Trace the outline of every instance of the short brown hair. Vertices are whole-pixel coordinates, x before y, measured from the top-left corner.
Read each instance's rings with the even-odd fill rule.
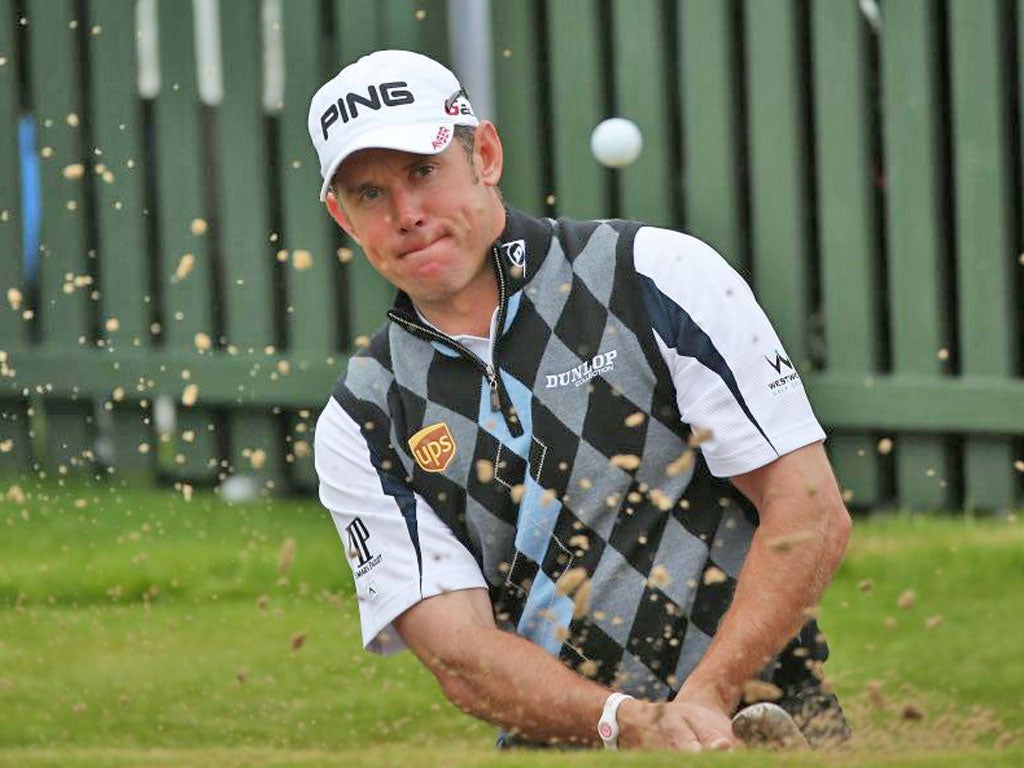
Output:
[[[454,140],[458,142],[466,153],[471,160],[475,149],[475,136],[476,128],[471,126],[459,125],[454,126]]]

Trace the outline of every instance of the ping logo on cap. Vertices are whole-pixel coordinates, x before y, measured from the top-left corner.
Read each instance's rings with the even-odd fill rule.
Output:
[[[370,85],[366,95],[352,92],[346,94],[330,104],[320,117],[320,124],[324,141],[328,139],[329,128],[340,118],[343,124],[358,117],[360,105],[368,109],[376,111],[386,107],[400,106],[413,103],[415,99],[406,81],[384,82],[378,86]]]
[[[441,422],[423,428],[408,439],[408,444],[418,465],[425,471],[438,473],[444,471],[450,463],[456,452],[456,443],[446,423]]]

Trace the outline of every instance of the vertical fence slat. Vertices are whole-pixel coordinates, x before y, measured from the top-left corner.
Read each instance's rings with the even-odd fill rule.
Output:
[[[683,194],[684,220],[687,231],[713,245],[734,267],[742,268],[743,255],[738,153],[741,136],[737,135],[739,100],[736,75],[738,53],[731,32],[731,6],[720,0],[680,0],[677,33],[681,71],[680,75],[683,154]]]
[[[942,375],[937,351],[945,345],[940,320],[943,309],[943,272],[940,211],[940,112],[938,107],[936,5],[926,0],[903,0],[886,5],[881,58],[883,89],[883,136],[887,166],[887,219],[893,370],[898,374]],[[895,445],[899,501],[908,507],[939,508],[950,504],[948,488],[941,485],[949,473],[942,438],[902,434]]]
[[[681,170],[673,167],[670,125],[669,95],[672,81],[667,60],[665,22],[661,4],[631,0],[612,0],[612,19],[615,72],[616,114],[634,121],[642,131],[644,143],[642,153],[634,163],[620,171],[621,209],[618,214],[624,218],[637,219],[656,225],[670,227],[678,224],[673,206],[674,193]],[[646,34],[636,35],[637,28],[647,30]]]
[[[344,237],[345,244],[355,252],[355,257],[345,267],[343,274],[344,288],[348,302],[350,339],[372,333],[383,321],[394,296],[394,290],[372,267],[354,242]],[[335,24],[334,37],[336,42],[335,57],[336,67],[332,68],[332,76],[342,67],[383,46],[387,41],[383,38],[384,24],[382,14],[383,4],[362,2],[358,0],[337,0],[335,7]]]
[[[543,83],[537,33],[539,21],[536,17],[536,6],[531,3],[512,4],[499,2],[492,5],[493,45],[493,66],[495,85],[496,124],[502,139],[505,152],[505,163],[502,181],[503,192],[511,204],[535,216],[546,213],[544,200],[549,191],[544,189],[543,168],[542,132],[546,134],[546,127],[538,125]]]
[[[214,337],[212,305],[214,300],[210,262],[211,252],[208,234],[192,234],[192,222],[196,219],[209,220],[211,215],[207,210],[201,133],[202,119],[197,89],[192,3],[187,0],[162,0],[158,5],[159,51],[162,85],[154,104],[157,198],[164,307],[163,338],[164,350],[181,353],[195,351],[194,338],[199,331]],[[214,433],[217,426],[213,410],[202,407],[202,393],[200,389],[198,405],[180,410],[179,431],[194,433],[194,442],[180,441],[176,446],[184,460],[175,471],[189,478],[211,478],[218,471],[210,462],[219,458]],[[176,274],[185,272],[183,258],[187,254],[194,256],[194,267],[180,278]],[[195,367],[201,368],[203,360],[199,357]]]
[[[285,105],[278,114],[280,163],[282,180],[281,206],[283,245],[288,251],[307,250],[313,255],[312,266],[306,271],[291,270],[287,271],[288,299],[289,347],[293,356],[302,359],[326,356],[331,349],[334,337],[335,312],[332,286],[336,257],[332,230],[335,226],[317,197],[321,181],[316,156],[310,144],[306,119],[309,99],[326,77],[321,77],[318,46],[311,43],[321,34],[318,13],[320,0],[293,0],[284,6],[283,28],[285,53]]]
[[[446,12],[446,0],[386,0],[381,4],[384,22],[384,41],[388,47],[417,51],[448,64]]]
[[[143,208],[144,202],[141,113],[136,81],[136,32],[132,14],[126,12],[125,3],[96,3],[89,21],[102,32],[91,36],[88,57],[93,88],[90,121],[93,141],[98,152],[94,161],[98,166],[92,180],[96,195],[96,214],[99,233],[98,254],[102,279],[101,307],[104,319],[117,319],[117,330],[105,328],[107,343],[118,349],[131,348],[133,338],[144,344],[149,336],[150,311],[143,297],[149,293]]]
[[[381,47],[383,27],[381,12],[382,3],[367,3],[362,0],[335,0],[334,7],[335,22],[334,37],[336,42],[335,59],[331,68],[331,74],[337,72],[340,68]]]
[[[100,33],[89,36],[88,62],[91,84],[90,127],[94,145],[99,152],[94,158],[95,170],[91,180],[96,198],[97,248],[101,279],[102,334],[107,345],[119,351],[150,348],[150,304],[143,298],[149,294],[149,272],[143,208],[145,201],[141,111],[136,79],[136,31],[130,3],[92,3],[89,24]],[[113,463],[119,473],[151,473],[155,453],[141,454],[137,446],[149,440],[152,430],[143,422],[144,412],[133,404],[113,407],[110,420],[100,421],[114,450]],[[111,380],[111,389],[119,385],[131,392],[134,382]]]
[[[871,166],[867,85],[867,48],[864,32],[864,23],[856,4],[815,0],[812,10],[812,25],[817,183],[823,296],[829,371],[851,378],[868,376],[875,370],[878,342],[874,319],[878,287],[873,255],[876,228],[872,204],[873,175]],[[853,503],[870,506],[879,500],[879,460],[873,442],[868,436],[836,435],[830,441],[831,456],[843,488],[853,493]]]
[[[807,332],[807,302],[809,254],[805,236],[806,198],[803,171],[808,159],[802,131],[801,90],[797,52],[797,16],[793,2],[771,3],[749,0],[745,6],[745,36],[747,47],[748,130],[750,155],[753,275],[758,296],[772,320],[788,352],[795,361],[805,365],[808,355]]]
[[[1024,98],[1020,95],[1024,85],[1024,0],[1016,0],[1016,5],[1012,8],[1016,13],[1016,28],[1012,30],[1017,44],[1017,70],[1016,74],[1017,94],[1011,94],[1011,103],[1016,105],[1017,136],[1013,137],[1017,140],[1018,156],[1010,162],[1016,162],[1018,178],[1024,177],[1024,131]],[[1017,359],[1020,366],[1019,373],[1024,374],[1024,229],[1019,225],[1017,231],[1012,234],[1018,255],[1019,266],[1016,277],[1018,334],[1017,347]],[[1017,478],[1017,505],[1024,508],[1024,471],[1019,471]],[[1015,460],[1015,469],[1017,460],[1024,460],[1024,436],[1017,436],[1017,456]],[[1024,218],[1024,210],[1018,208],[1016,212],[1017,217]],[[1024,204],[1024,200],[1019,199],[1014,203],[1019,206]]]
[[[306,271],[286,271],[289,356],[301,367],[289,375],[301,375],[302,361],[321,361],[332,353],[335,342],[338,310],[334,301],[335,270],[339,268],[336,258],[333,231],[335,225],[317,199],[321,181],[315,155],[310,144],[306,121],[309,99],[327,75],[320,71],[320,46],[313,44],[322,35],[319,0],[291,0],[283,6],[283,25],[285,68],[285,103],[278,115],[281,182],[281,204],[282,246],[293,254],[297,250],[308,250],[312,255],[312,266]],[[293,453],[291,481],[307,487],[315,487],[316,477],[311,455]],[[329,394],[311,392],[311,401],[319,405]]]
[[[162,332],[167,348],[181,350],[193,349],[195,333],[202,332],[213,335],[213,291],[210,274],[211,247],[207,229],[193,231],[192,222],[198,219],[215,224],[212,213],[206,210],[207,193],[201,131],[202,119],[196,81],[195,46],[193,35],[192,4],[186,0],[159,3],[159,38],[162,85],[155,102],[157,196],[163,263],[165,317]],[[192,254],[194,266],[189,270],[183,260],[184,254]]]
[[[41,292],[39,314],[43,327],[43,343],[52,348],[77,348],[79,337],[89,332],[88,298],[94,286],[75,285],[74,278],[87,274],[85,219],[85,176],[79,169],[88,162],[80,134],[81,109],[76,56],[77,19],[73,2],[67,0],[45,3],[38,1],[31,3],[27,16],[30,42],[30,63],[33,104],[37,127],[37,149],[41,157],[42,214],[41,255],[39,270]]]
[[[225,330],[229,342],[238,346],[241,354],[260,355],[275,342],[274,253],[269,238],[269,185],[275,182],[268,171],[265,118],[262,101],[262,26],[259,0],[220,0],[224,99],[217,109],[216,153],[220,182],[220,242],[224,270]],[[258,406],[254,413],[251,404],[244,401],[230,413],[231,462],[237,472],[254,470],[278,483],[283,467],[283,453],[276,418]],[[273,371],[275,356],[264,356],[256,376],[269,377]]]
[[[90,338],[90,296],[96,286],[81,282],[89,272],[86,250],[86,181],[83,173],[75,173],[74,168],[90,167],[81,141],[81,108],[77,74],[78,21],[73,1],[39,2],[29,2],[26,15],[30,43],[29,64],[40,166],[42,216],[38,275],[39,283],[39,316],[45,345],[51,350],[67,351],[79,348],[79,337]],[[88,410],[82,402],[58,404],[50,403],[47,408],[47,457],[51,463],[65,465],[81,456],[91,443]]]
[[[8,364],[16,369],[24,341],[24,324],[19,310],[15,310],[8,301],[7,292],[12,288],[25,293],[21,264],[22,258],[20,170],[19,152],[17,136],[19,108],[16,55],[14,45],[14,20],[11,0],[0,0],[0,85],[0,144],[0,348],[9,355]],[[0,441],[12,440],[10,449],[0,453],[0,469],[27,469],[31,456],[25,412],[21,399],[0,398]]]
[[[22,225],[21,180],[18,135],[19,104],[17,71],[20,62],[16,61],[13,8],[11,0],[0,0],[0,67],[0,113],[4,116],[0,123],[0,255],[0,323],[0,348],[10,353],[23,342],[24,332],[21,310],[12,309],[7,297],[8,288],[14,288],[24,293],[22,262]]]
[[[554,205],[560,215],[578,218],[589,218],[608,215],[608,174],[590,154],[589,137],[594,126],[606,115],[602,97],[602,79],[598,5],[594,0],[553,0],[547,4],[547,27],[549,31],[550,75],[552,114],[549,129],[553,138],[554,158]]]
[[[1012,160],[1006,146],[1004,104],[1000,91],[1003,53],[1000,43],[1000,4],[995,0],[978,0],[969,4],[953,2],[949,4],[953,130],[955,149],[956,232],[961,356],[963,374],[1009,377],[1014,374],[1013,317],[1010,301],[1014,259],[1010,222],[1011,195],[1009,165]],[[1015,493],[1010,439],[969,438],[965,445],[965,502],[967,507],[1007,508],[1012,505]]]

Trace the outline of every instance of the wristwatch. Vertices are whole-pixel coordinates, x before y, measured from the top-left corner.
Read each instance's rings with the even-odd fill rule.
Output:
[[[598,726],[598,734],[604,745],[605,749],[616,750],[620,730],[617,720],[617,711],[622,702],[635,697],[619,692],[614,692],[609,695],[605,702]]]

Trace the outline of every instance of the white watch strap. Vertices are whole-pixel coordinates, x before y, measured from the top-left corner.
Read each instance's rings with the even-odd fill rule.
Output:
[[[614,692],[606,699],[598,725],[598,734],[604,745],[605,749],[616,750],[620,728],[617,721],[617,711],[622,702],[635,697],[619,692]]]

